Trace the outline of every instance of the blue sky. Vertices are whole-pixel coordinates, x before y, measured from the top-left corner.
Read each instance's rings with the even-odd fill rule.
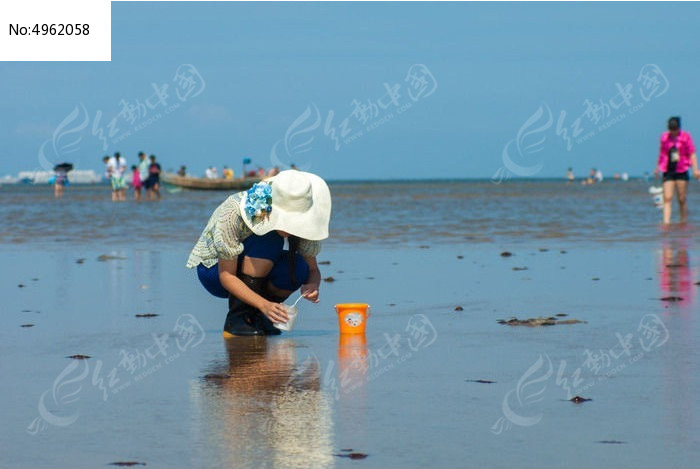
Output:
[[[595,165],[609,175],[618,170],[638,174],[654,168],[658,138],[669,115],[682,115],[685,130],[700,133],[697,80],[700,63],[692,58],[700,45],[696,31],[700,10],[698,4],[618,3],[254,3],[116,2],[112,4],[112,62],[96,63],[0,63],[0,140],[0,175],[66,160],[80,168],[101,170],[101,156],[119,150],[132,163],[139,149],[157,155],[166,169],[184,164],[197,175],[210,165],[240,168],[242,158],[249,157],[259,166],[293,163],[332,179],[444,178],[480,178],[520,176],[559,177],[572,165],[579,176]],[[190,77],[189,87],[173,80],[180,65],[181,77]],[[154,89],[167,84],[161,100]]]

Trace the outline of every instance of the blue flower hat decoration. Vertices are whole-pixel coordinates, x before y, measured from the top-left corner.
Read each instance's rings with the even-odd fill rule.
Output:
[[[257,182],[247,192],[247,196],[245,206],[245,211],[253,220],[258,221],[266,219],[269,215],[272,209],[272,192],[270,183],[266,182]]]

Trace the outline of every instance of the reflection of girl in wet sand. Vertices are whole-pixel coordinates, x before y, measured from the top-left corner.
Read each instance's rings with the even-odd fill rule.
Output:
[[[660,262],[661,274],[659,279],[661,292],[663,297],[679,297],[683,299],[680,305],[682,310],[691,310],[695,300],[695,292],[697,288],[694,284],[695,270],[691,266],[688,251],[687,240],[677,240],[665,241],[662,247]]]
[[[680,214],[680,223],[687,223],[687,209],[686,198],[687,186],[689,179],[688,170],[692,168],[694,178],[700,177],[695,149],[691,136],[688,132],[681,130],[680,117],[671,117],[668,121],[668,131],[663,133],[661,137],[660,148],[656,173],[663,173],[663,224],[669,224],[671,219],[673,196],[677,192]]]
[[[235,335],[263,335],[281,333],[272,323],[286,323],[288,318],[286,309],[281,303],[298,288],[308,301],[318,302],[321,277],[315,257],[320,250],[320,240],[327,238],[331,207],[330,192],[325,182],[319,177],[307,172],[288,170],[255,185],[249,190],[232,195],[215,210],[188,259],[187,268],[196,268],[199,279],[207,291],[216,297],[229,298],[229,310],[224,327],[225,332]],[[290,249],[284,250],[285,237]]]
[[[197,391],[206,420],[202,426],[208,434],[202,435],[205,442],[219,442],[216,453],[223,452],[227,467],[275,467],[288,468],[327,467],[333,463],[332,423],[330,402],[320,387],[320,369],[318,361],[309,359],[297,365],[295,342],[288,340],[271,340],[264,337],[234,337],[226,340],[228,363],[216,366],[203,379]]]
[[[696,431],[697,423],[693,421],[693,416],[682,403],[691,402],[696,399],[694,381],[696,373],[694,360],[683,359],[689,352],[697,348],[697,339],[693,325],[696,317],[696,300],[698,287],[693,283],[697,277],[697,268],[692,265],[689,253],[689,243],[692,243],[692,236],[683,236],[675,239],[664,239],[659,258],[661,274],[659,277],[661,297],[679,297],[683,299],[675,303],[659,302],[659,316],[663,318],[664,327],[668,327],[668,335],[672,338],[664,347],[659,368],[662,402],[658,410],[663,412],[664,431],[668,434],[687,435]]]

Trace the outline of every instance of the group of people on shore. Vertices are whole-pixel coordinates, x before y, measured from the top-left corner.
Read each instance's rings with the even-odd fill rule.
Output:
[[[131,166],[130,180],[130,184],[134,192],[134,200],[142,200],[142,190],[145,189],[146,197],[149,200],[155,200],[160,199],[160,181],[161,165],[157,163],[155,155],[151,155],[147,159],[146,152],[139,152],[138,157],[138,163]],[[102,158],[105,165],[105,177],[110,180],[112,188],[112,201],[126,201],[126,191],[129,185],[127,181],[128,176],[126,159],[117,152],[111,157],[107,155]]]
[[[235,175],[234,170],[224,165],[220,176],[218,170],[215,166],[210,166],[205,171],[204,177],[208,179],[234,179]],[[256,170],[243,170],[243,177],[258,177],[263,178],[276,176],[280,171],[280,167],[276,166],[267,170],[261,166]],[[294,165],[289,169],[297,169]]]
[[[581,180],[581,185],[588,185],[602,182],[604,179],[603,174],[601,170],[596,168],[591,168],[591,169],[587,178]],[[621,173],[614,173],[613,178],[614,180],[629,181],[629,175],[626,171]],[[573,170],[570,166],[567,170],[566,178],[568,182],[574,182],[576,178],[575,178]]]

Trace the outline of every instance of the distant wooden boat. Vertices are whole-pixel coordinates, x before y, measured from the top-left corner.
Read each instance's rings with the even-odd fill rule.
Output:
[[[164,183],[187,189],[200,190],[220,190],[237,191],[249,189],[254,183],[259,182],[262,178],[255,177],[228,179],[220,178],[214,179],[186,176],[182,176],[172,173],[161,173],[161,179]]]

